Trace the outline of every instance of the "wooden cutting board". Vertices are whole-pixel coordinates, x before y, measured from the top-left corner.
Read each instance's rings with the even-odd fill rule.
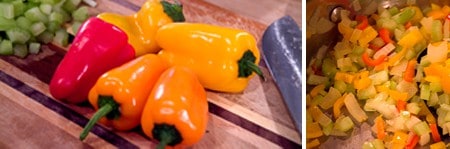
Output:
[[[143,134],[140,128],[125,132],[116,131],[99,124],[94,127],[85,141],[79,141],[78,136],[84,126],[95,111],[88,104],[76,105],[63,103],[52,98],[48,89],[48,84],[54,71],[66,52],[66,49],[51,45],[42,47],[42,52],[37,55],[31,55],[24,59],[13,57],[0,57],[0,118],[0,148],[155,148],[155,143]],[[258,77],[254,77],[245,91],[239,94],[231,94],[208,91],[209,117],[206,135],[192,148],[300,148],[300,135],[296,129],[285,105],[264,63],[260,62],[263,71],[268,81],[262,81]],[[264,31],[268,24],[263,24],[204,1],[198,0],[181,0],[187,22],[198,22],[231,27],[246,30],[255,36],[259,42],[257,46],[261,47],[260,40]],[[99,6],[90,9],[90,14],[95,15],[102,12],[111,12],[128,15],[136,12],[145,0],[126,1],[122,0],[98,0]]]

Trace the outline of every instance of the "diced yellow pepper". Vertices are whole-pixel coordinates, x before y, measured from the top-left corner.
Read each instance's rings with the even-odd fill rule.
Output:
[[[348,73],[342,72],[337,72],[335,75],[335,80],[341,80],[347,83],[352,83],[355,77],[354,75]]]
[[[349,26],[348,26],[341,22],[341,23],[338,24],[338,28],[339,32],[343,35],[344,39],[349,40],[353,32],[353,28],[352,28]]]
[[[388,87],[384,85],[377,85],[379,86],[375,86],[375,87],[378,93],[379,92],[388,92],[390,90],[389,87]]]
[[[347,94],[345,94],[338,99],[336,101],[334,104],[333,109],[333,113],[335,118],[337,119],[341,114],[341,110],[340,110],[341,108],[344,104],[344,100]]]
[[[310,91],[310,95],[312,99],[313,98],[319,94],[319,92],[324,90],[325,88],[325,84],[321,84],[316,86]]]
[[[354,29],[349,40],[349,41],[353,43],[357,43],[357,41],[362,35],[363,31],[359,29]]]
[[[430,149],[445,149],[446,147],[445,143],[441,141],[430,145]]]
[[[354,85],[355,89],[364,89],[370,86],[372,82],[372,80],[371,79],[367,77],[363,77],[363,78],[354,81]]]
[[[438,76],[434,76],[430,75],[431,76],[427,76],[423,79],[428,82],[431,82],[435,83],[440,81],[440,78]]]
[[[431,17],[436,20],[440,19],[439,20],[444,18],[448,15],[447,14],[440,10],[431,10],[431,11],[427,13],[428,18],[429,17]]]
[[[362,34],[358,41],[360,46],[363,47],[368,47],[368,43],[377,37],[378,33],[372,26],[369,26],[364,29]]]
[[[403,48],[399,53],[395,55],[391,58],[390,58],[388,62],[389,66],[393,66],[397,64],[406,54],[408,51],[409,50],[411,49],[407,48]]]
[[[407,48],[411,48],[421,40],[423,40],[423,37],[420,31],[418,30],[411,30],[410,32],[405,35],[398,41],[398,45],[399,45],[403,47],[403,49]]]
[[[399,100],[406,101],[407,101],[408,93],[404,92],[402,92],[395,90],[389,90],[388,92],[391,98],[397,101]]]
[[[394,134],[394,135],[392,139],[392,149],[403,149],[405,146],[408,138],[408,134],[407,134],[404,132],[400,131],[396,131]]]
[[[439,4],[432,3],[431,6],[431,10],[441,10],[441,6],[437,5]]]
[[[320,141],[317,139],[313,139],[315,140],[310,141],[306,144],[306,148],[314,148],[319,146],[320,145]]]
[[[321,137],[323,134],[322,130],[319,124],[320,123],[315,122],[313,123],[307,123],[307,127],[306,125],[307,130],[306,135],[307,139],[316,138]]]
[[[419,7],[415,6],[411,6],[410,8],[412,8],[415,12],[415,14],[411,20],[412,23],[416,23],[421,21],[420,20],[423,18],[423,14],[422,11]]]

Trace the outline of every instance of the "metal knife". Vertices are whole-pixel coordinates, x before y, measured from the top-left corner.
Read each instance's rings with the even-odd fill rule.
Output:
[[[294,121],[298,131],[301,135],[302,109],[302,95],[301,66],[302,57],[301,52],[301,32],[299,27],[293,19],[289,16],[284,16],[271,24],[266,30],[263,35],[262,42],[263,55],[265,62],[268,67],[271,74],[290,112],[291,117]]]

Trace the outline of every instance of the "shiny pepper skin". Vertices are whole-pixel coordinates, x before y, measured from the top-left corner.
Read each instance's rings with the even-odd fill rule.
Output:
[[[205,90],[199,82],[194,72],[185,67],[174,66],[165,71],[161,76],[152,91],[148,99],[144,109],[141,121],[141,125],[144,133],[151,138],[160,141],[160,144],[178,147],[184,147],[193,145],[200,140],[205,133],[208,119],[208,105]],[[165,138],[165,136],[170,135],[170,139]]]
[[[171,23],[176,22],[184,21],[184,17],[182,11],[182,6],[178,4],[171,4],[167,2],[158,0],[149,0],[142,5],[140,10],[136,13],[132,15],[126,16],[118,14],[112,13],[100,13],[97,17],[105,21],[115,25],[124,31],[129,37],[128,42],[133,46],[136,51],[136,56],[140,56],[149,53],[157,53],[161,48],[156,44],[155,39],[155,34],[158,28],[163,25]]]
[[[235,93],[243,91],[247,86],[250,79],[254,76],[254,72],[261,76],[263,76],[257,65],[260,60],[260,54],[254,37],[250,34],[244,31],[230,28],[205,24],[185,23],[172,23],[164,26],[159,29],[156,35],[156,41],[162,48],[159,55],[168,61],[172,65],[178,65],[187,67],[193,70],[197,75],[200,81],[204,87],[211,90]]]

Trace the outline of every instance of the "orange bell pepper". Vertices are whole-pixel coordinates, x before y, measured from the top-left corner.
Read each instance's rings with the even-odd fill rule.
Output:
[[[148,137],[159,141],[158,149],[167,145],[179,147],[183,147],[192,145],[200,140],[205,133],[208,117],[208,105],[206,96],[206,92],[193,71],[185,67],[175,66],[166,70],[160,77],[149,96],[142,115],[141,124],[143,131]]]
[[[148,96],[157,80],[164,70],[168,68],[168,63],[159,57],[153,54],[149,54],[140,57],[107,72],[100,77],[89,93],[89,101],[97,111],[88,123],[80,136],[81,141],[87,136],[89,131],[98,120],[104,124],[109,125],[118,130],[129,130],[139,125],[142,111],[146,102]]]
[[[384,60],[387,56],[386,55],[382,55],[377,59],[373,60],[369,57],[368,53],[364,53],[362,56],[362,58],[365,64],[369,66],[376,66],[384,62]]]

